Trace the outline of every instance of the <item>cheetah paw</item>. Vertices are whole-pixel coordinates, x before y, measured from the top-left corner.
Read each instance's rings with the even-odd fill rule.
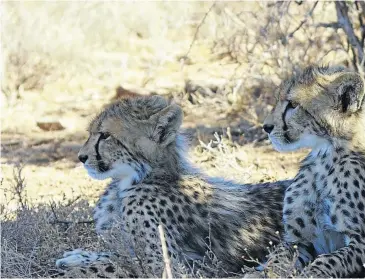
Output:
[[[108,253],[97,253],[93,252],[85,251],[81,249],[75,249],[75,250],[68,252],[63,253],[63,258],[56,260],[56,264],[57,268],[64,269],[68,269],[74,267],[86,267],[92,264],[98,263],[105,264],[110,262],[109,257],[110,259],[110,254]]]
[[[71,251],[65,252],[64,252],[63,256],[64,258],[68,257],[72,255],[81,254],[83,251],[83,249],[79,248]]]

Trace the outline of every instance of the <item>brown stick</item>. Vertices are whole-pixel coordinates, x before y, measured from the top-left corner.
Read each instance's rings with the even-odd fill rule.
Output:
[[[348,8],[346,3],[341,1],[336,1],[335,3],[338,21],[341,27],[344,31],[353,49],[356,49],[357,55],[357,61],[360,65],[364,58],[364,50],[362,46],[353,29],[353,26],[349,18],[348,13]],[[354,65],[355,67],[358,65]],[[354,53],[355,55],[355,50]]]
[[[193,38],[188,50],[184,56],[186,58],[188,58],[188,54],[189,55],[194,43],[195,43],[197,36],[199,32],[201,26],[202,26],[211,10],[212,10],[216,3],[215,0],[203,17],[201,21],[197,27]]]
[[[163,275],[164,279],[167,274],[167,278],[171,279],[172,277],[171,264],[170,259],[168,254],[168,250],[166,245],[166,241],[164,231],[162,226],[161,223],[158,227],[159,231],[160,239],[162,247],[163,256],[165,267]]]
[[[49,223],[54,224],[68,224],[66,225],[75,224],[93,224],[94,222],[93,220],[89,220],[73,221],[59,220],[57,215],[55,211],[55,209],[53,203],[50,204],[50,205],[52,213],[53,213],[54,220]]]

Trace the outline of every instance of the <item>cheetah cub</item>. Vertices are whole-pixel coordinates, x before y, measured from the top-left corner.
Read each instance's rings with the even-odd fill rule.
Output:
[[[185,264],[192,260],[202,260],[209,247],[227,271],[239,271],[246,262],[243,257],[249,255],[255,258],[263,259],[270,242],[278,242],[277,231],[282,231],[282,206],[285,188],[289,185],[287,181],[254,185],[239,185],[229,181],[208,177],[191,166],[185,158],[184,139],[179,130],[183,116],[181,108],[176,105],[170,105],[160,96],[124,99],[111,105],[99,114],[90,124],[88,139],[79,152],[79,157],[91,177],[98,179],[112,178],[111,183],[107,186],[94,211],[94,217],[97,233],[101,235],[122,231],[129,236],[132,242],[130,254],[136,253],[133,243],[141,242],[145,244],[140,258],[151,276],[161,276],[164,268],[163,256],[159,238],[158,225],[162,224],[166,238],[166,245],[170,256]],[[65,253],[64,257],[56,262],[57,266],[65,269],[78,266],[83,267],[107,262],[109,254],[88,252],[81,250]]]
[[[277,90],[277,103],[271,114],[267,116],[263,126],[276,150],[281,151],[290,151],[302,148],[310,148],[311,152],[302,162],[299,172],[290,186],[286,189],[283,214],[285,238],[288,243],[297,245],[299,254],[297,267],[301,272],[301,276],[326,277],[338,277],[355,276],[364,272],[365,251],[365,135],[364,82],[358,74],[341,67],[312,67],[305,69],[302,73],[287,80]]]

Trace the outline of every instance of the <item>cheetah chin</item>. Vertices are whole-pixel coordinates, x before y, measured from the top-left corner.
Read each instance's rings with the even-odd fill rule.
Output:
[[[331,146],[328,141],[329,140],[323,139],[315,135],[306,134],[301,136],[298,141],[288,142],[283,142],[276,137],[272,135],[269,134],[268,136],[275,150],[279,152],[290,152],[303,148],[311,148],[314,152],[315,154],[315,151],[324,150]]]
[[[138,176],[137,172],[129,165],[125,164],[115,164],[117,163],[113,164],[112,168],[107,171],[103,172],[100,172],[91,167],[86,164],[84,166],[87,171],[88,175],[92,178],[98,180],[104,180],[109,178],[116,179],[121,179],[132,178]]]

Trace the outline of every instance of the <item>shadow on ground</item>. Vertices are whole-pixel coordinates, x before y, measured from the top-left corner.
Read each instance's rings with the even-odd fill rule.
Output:
[[[7,134],[3,134],[1,146],[3,163],[8,164],[17,164],[21,163],[31,165],[46,166],[54,162],[65,160],[75,164],[79,162],[77,156],[77,154],[82,145],[87,138],[87,132],[77,132],[71,135],[69,134],[63,136],[62,132],[44,132],[41,134],[37,134],[34,138],[27,136]],[[217,133],[224,136],[241,145],[249,143],[256,143],[261,144],[267,137],[262,131],[261,127],[256,127],[251,125],[246,121],[242,121],[232,126],[226,126],[230,119],[226,119],[225,125],[210,126],[200,125],[188,125],[183,131],[187,138],[190,146],[194,146],[199,145],[199,140],[207,143],[211,140],[214,140],[214,134]]]

